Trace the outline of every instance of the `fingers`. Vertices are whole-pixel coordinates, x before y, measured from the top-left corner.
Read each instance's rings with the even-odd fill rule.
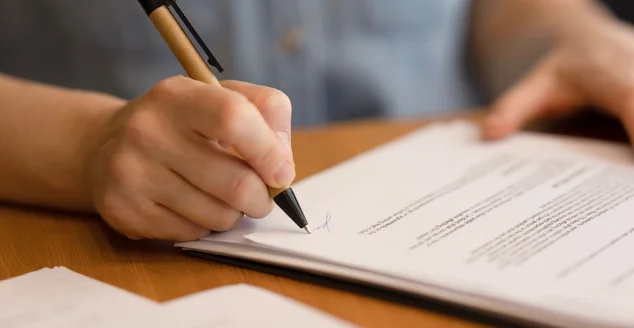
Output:
[[[153,203],[148,206],[149,210],[144,216],[146,223],[151,223],[152,225],[143,229],[145,238],[163,240],[170,240],[178,242],[193,241],[201,238],[209,234],[209,230],[197,224],[193,221],[188,219],[168,208],[158,203]]]
[[[121,234],[135,240],[142,239],[152,239],[178,241],[187,241],[196,240],[203,237],[209,233],[209,229],[202,226],[189,219],[182,216],[144,196],[137,192],[130,192],[134,189],[127,189],[118,187],[108,191],[97,205],[98,211],[109,226]]]
[[[244,95],[255,105],[262,115],[264,119],[277,135],[289,152],[291,151],[291,129],[292,107],[291,102],[287,95],[276,89],[253,84],[247,82],[231,80],[221,82],[224,87],[240,93]]]
[[[229,81],[223,88],[182,77],[174,77],[161,82],[143,97],[130,102],[104,134],[91,160],[90,176],[94,185],[95,203],[99,212],[111,227],[131,238],[169,239],[178,241],[199,239],[210,231],[225,231],[235,227],[244,215],[254,218],[263,218],[272,211],[274,204],[267,192],[267,185],[274,187],[288,186],[294,178],[294,165],[291,153],[277,132],[290,134],[290,102],[286,96],[275,90],[245,83]],[[241,158],[230,153],[219,144],[229,145]]]
[[[499,98],[492,106],[492,111],[483,123],[483,137],[486,139],[496,139],[504,137],[515,131],[532,118],[548,103],[552,86],[551,78],[543,67],[538,69],[526,77]]]
[[[176,122],[183,121],[194,131],[203,135],[210,140],[216,140],[223,144],[231,146],[260,176],[271,187],[284,187],[289,185],[295,178],[294,164],[291,156],[255,106],[244,95],[226,88],[218,88],[184,78],[174,78],[163,81],[150,93],[155,103],[166,105],[172,110],[171,117]]]
[[[155,202],[153,198],[160,188],[169,189],[170,185],[165,185],[160,176],[160,165],[147,159],[144,154],[140,153],[130,146],[122,146],[113,153],[108,153],[100,162],[100,172],[95,181],[101,186],[95,190],[95,205],[102,218],[115,230],[132,239],[156,239],[181,241],[198,239],[209,233],[209,229],[194,222]]]
[[[208,203],[212,200],[201,199],[202,193],[215,198],[222,203],[222,208],[212,204],[204,205],[218,209],[223,222],[228,217],[236,217],[238,212],[243,213],[252,218],[263,218],[272,211],[274,205],[267,191],[267,187],[259,175],[242,161],[234,156],[227,153],[218,146],[209,145],[202,142],[196,143],[184,141],[174,151],[163,155],[164,165],[170,168],[192,187],[188,188],[182,185],[183,181],[175,181],[170,178],[169,183],[180,186],[168,192],[174,196],[166,196],[171,198],[193,193],[192,188],[197,188],[201,193],[190,200],[202,204]],[[236,213],[227,213],[226,206],[235,209]],[[205,215],[210,216],[211,212],[207,211]]]
[[[188,183],[178,175],[150,157],[128,146],[124,146],[119,152],[109,158],[104,187],[97,196],[96,204],[99,212],[107,223],[116,230],[132,239],[160,239],[181,241],[198,239],[212,231],[226,231],[236,226],[242,217],[241,213],[211,195],[205,193]],[[264,198],[270,199],[262,192]]]
[[[530,123],[545,117],[565,112],[574,107],[578,100],[574,92],[557,78],[554,64],[545,61],[532,72],[499,98],[492,106],[492,112],[488,115],[483,123],[482,135],[484,139],[497,139],[505,137]]]
[[[193,186],[182,178],[177,173],[166,170],[161,174],[160,182],[170,188],[157,188],[153,198],[158,203],[199,226],[217,232],[230,230],[236,226],[242,218],[243,214],[225,203]]]

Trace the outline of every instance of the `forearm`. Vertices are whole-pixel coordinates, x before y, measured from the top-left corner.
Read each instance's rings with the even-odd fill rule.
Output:
[[[590,22],[598,20],[611,21],[611,15],[598,1],[588,0],[474,0],[472,10],[469,41],[473,67],[481,83],[489,96],[496,97],[526,73],[540,58],[558,42],[568,38],[582,36]]]
[[[84,211],[92,209],[91,195],[84,179],[83,161],[104,120],[123,105],[124,101],[107,95],[59,88],[11,78],[0,74],[0,201],[5,201]]]

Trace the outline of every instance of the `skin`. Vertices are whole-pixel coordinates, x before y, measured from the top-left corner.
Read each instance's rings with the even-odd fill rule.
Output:
[[[631,138],[634,142],[634,67],[631,63],[634,53],[634,30],[631,25],[618,21],[597,2],[586,0],[478,0],[474,11],[472,43],[477,69],[494,100],[491,106],[491,112],[482,125],[482,134],[485,139],[492,140],[503,138],[534,122],[573,115],[584,108],[592,107],[619,118]]]
[[[265,186],[282,187],[291,183],[295,174],[289,138],[290,130],[291,105],[287,96],[278,90],[236,81],[222,81],[223,88],[213,87],[179,75],[162,81],[146,94],[129,102],[106,95],[42,85],[6,77],[0,77],[0,100],[11,105],[0,107],[0,154],[12,154],[0,163],[0,198],[9,201],[82,211],[97,211],[112,228],[131,239],[164,239],[180,241],[197,239],[213,231],[224,231],[233,228],[245,214],[253,218],[261,218],[269,214],[274,205]],[[230,154],[220,145],[233,148],[244,160]]]
[[[225,231],[234,227],[244,215],[259,219],[269,214],[274,205],[265,186],[280,187],[290,184],[295,174],[290,142],[292,106],[287,96],[279,90],[237,81],[222,81],[223,88],[214,87],[180,76],[162,81],[144,95],[129,102],[104,94],[40,84],[0,75],[0,170],[0,200],[78,211],[96,212],[115,230],[132,239],[194,240],[212,231]],[[494,98],[491,114],[481,127],[484,139],[501,139],[535,120],[574,113],[583,105],[593,105],[620,118],[630,134],[634,136],[634,66],[630,64],[634,54],[634,36],[631,28],[616,21],[602,8],[592,1],[576,0],[479,0],[474,2],[470,41],[470,55],[482,83]],[[235,149],[244,160],[228,154],[227,147]]]

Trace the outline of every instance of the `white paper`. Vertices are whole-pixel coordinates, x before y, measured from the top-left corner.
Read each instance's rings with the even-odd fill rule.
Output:
[[[239,327],[305,327],[342,328],[354,326],[333,316],[264,289],[243,284],[227,286],[203,291],[163,303],[154,302],[126,291],[79,274],[63,267],[45,268],[0,282],[0,327],[5,328],[67,327],[120,328],[136,327],[171,328],[177,327],[190,328],[212,327],[216,328]]]
[[[421,283],[431,283],[478,295],[502,300],[539,311],[555,312],[582,319],[590,325],[634,325],[634,255],[634,170],[629,146],[554,138],[532,134],[519,134],[500,142],[486,143],[479,140],[477,128],[465,123],[431,126],[304,181],[294,188],[315,232],[311,235],[303,234],[279,209],[264,220],[252,221],[227,234],[209,236],[203,240],[248,244],[244,238],[254,243],[304,257],[362,269]]]
[[[155,302],[87,277],[62,267],[56,267],[51,269],[45,268],[0,282],[0,327],[6,328],[65,327],[92,327],[118,316],[134,315],[138,311],[146,311],[159,305]]]
[[[159,311],[153,310],[147,313],[138,313],[134,316],[113,321],[102,324],[97,328],[123,328],[142,327],[165,328],[187,328],[272,327],[300,327],[339,328],[354,327],[353,325],[327,314],[264,289],[244,284],[238,284],[200,292],[168,302],[162,304]]]

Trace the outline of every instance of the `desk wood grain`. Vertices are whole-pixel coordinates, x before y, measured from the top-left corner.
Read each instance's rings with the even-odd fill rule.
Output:
[[[191,293],[228,284],[245,283],[265,288],[317,308],[364,327],[411,326],[476,327],[484,324],[425,308],[407,306],[357,294],[203,260],[184,255],[174,248],[170,242],[130,241],[114,233],[96,216],[87,216],[5,205],[0,207],[0,279],[5,279],[45,267],[62,266],[107,283],[158,301],[164,301],[187,295]],[[366,121],[298,131],[293,134],[293,147],[298,170],[298,180],[318,172],[424,125],[426,121],[404,122],[389,122]]]

